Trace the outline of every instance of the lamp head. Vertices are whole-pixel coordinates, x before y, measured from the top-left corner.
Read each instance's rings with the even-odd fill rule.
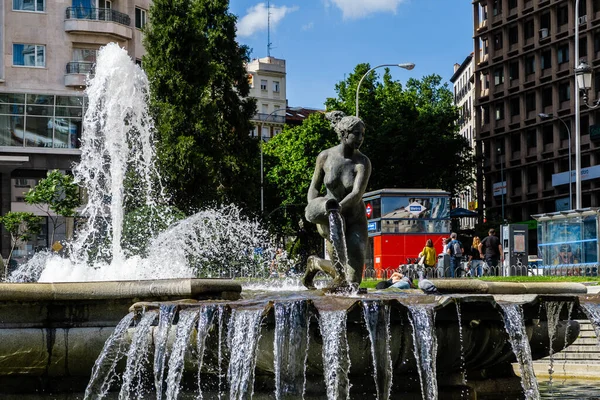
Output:
[[[539,117],[542,121],[552,119],[553,117],[553,115],[552,114],[540,113],[538,115]]]
[[[401,63],[403,64],[398,64],[398,67],[403,68],[407,70],[411,70],[414,69],[415,65],[414,63]]]
[[[587,90],[591,89],[591,81],[592,69],[587,63],[583,61],[575,68],[575,73],[579,89],[587,91]]]

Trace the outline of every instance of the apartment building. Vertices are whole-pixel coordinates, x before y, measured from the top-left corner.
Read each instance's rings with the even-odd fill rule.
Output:
[[[450,80],[453,85],[454,99],[454,103],[459,110],[459,118],[458,123],[460,135],[464,137],[468,142],[473,151],[476,147],[474,108],[475,95],[474,74],[475,67],[473,53],[470,53],[461,64],[454,64],[454,73]],[[454,206],[459,207],[473,211],[477,210],[477,203],[475,183],[464,191],[456,196]],[[460,220],[461,225],[460,229],[470,229],[474,228],[476,222],[476,218],[464,218]],[[475,178],[476,171],[472,171]]]
[[[286,120],[286,61],[269,56],[253,60],[247,65],[248,77],[251,87],[249,97],[253,97],[257,99],[257,113],[252,120],[256,126],[251,136],[259,136],[266,140],[281,132]]]
[[[82,131],[82,121],[86,99],[83,92],[88,74],[92,73],[97,50],[108,42],[115,42],[127,50],[133,60],[140,62],[144,53],[141,30],[145,24],[151,0],[0,0],[0,212],[3,216],[7,211],[31,211],[39,215],[46,215],[39,210],[24,203],[23,195],[52,169],[69,170],[80,155],[79,142]],[[37,246],[46,247],[51,228],[46,224],[37,242],[20,249],[15,258],[24,257]],[[2,254],[6,256],[10,240],[5,233],[2,238]],[[55,236],[61,239],[62,231]]]
[[[479,208],[487,218],[504,216],[506,220],[513,223],[530,221],[533,214],[567,210],[569,206],[569,139],[574,149],[574,99],[578,94],[574,92],[574,69],[579,60],[574,60],[574,28],[577,23],[580,30],[579,57],[593,67],[596,83],[590,93],[592,99],[600,99],[600,0],[580,0],[579,20],[575,21],[575,0],[475,0],[474,5],[474,37],[476,150],[479,162],[477,174],[477,197],[480,201]],[[582,207],[600,206],[600,151],[600,137],[592,134],[600,125],[600,111],[590,110],[583,106],[581,116]],[[541,120],[540,113],[552,115],[551,119]],[[575,155],[572,149],[574,171]]]

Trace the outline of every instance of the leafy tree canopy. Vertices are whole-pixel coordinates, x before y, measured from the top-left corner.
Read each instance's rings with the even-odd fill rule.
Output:
[[[149,11],[150,21],[145,30],[144,43],[147,53],[142,62],[150,80],[151,92],[151,109],[155,119],[159,142],[157,151],[161,167],[176,206],[183,211],[193,211],[206,202],[233,202],[248,209],[256,209],[259,197],[257,185],[247,184],[258,180],[258,141],[248,136],[252,127],[250,120],[256,109],[255,100],[248,98],[249,86],[245,64],[249,59],[249,49],[236,43],[236,17],[228,12],[229,2],[225,0],[154,0]]]
[[[59,170],[48,171],[46,178],[40,180],[37,185],[29,190],[25,196],[25,200],[28,204],[37,205],[47,205],[49,210],[60,216],[68,217],[76,215],[76,208],[81,204],[79,194],[79,187],[75,184],[71,175],[62,174]]]
[[[363,81],[360,87],[360,98],[359,113],[367,127],[362,151],[371,159],[373,169],[369,184],[369,190],[385,188],[438,188],[446,190],[455,195],[466,189],[473,181],[471,173],[474,162],[469,144],[466,139],[459,135],[456,123],[458,116],[457,108],[452,104],[453,95],[438,75],[425,76],[420,80],[409,78],[404,88],[400,82],[392,79],[387,68],[380,83],[376,72],[371,72]],[[337,98],[327,98],[326,105],[328,110],[341,110],[349,114],[355,114],[356,88],[360,79],[371,67],[367,64],[359,64],[348,78],[335,86]]]

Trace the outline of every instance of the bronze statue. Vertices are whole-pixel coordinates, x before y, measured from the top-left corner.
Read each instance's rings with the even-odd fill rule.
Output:
[[[333,289],[360,285],[365,261],[367,242],[367,220],[362,197],[366,189],[371,170],[370,159],[359,151],[364,137],[365,125],[359,117],[347,116],[338,110],[325,115],[340,138],[340,144],[323,151],[318,155],[314,173],[308,193],[308,204],[305,211],[306,220],[316,224],[321,236],[326,239],[326,246],[331,262],[312,256],[308,260],[306,273],[302,282],[309,288],[313,288],[313,278],[320,271],[325,272],[333,278]],[[346,243],[347,259],[335,248],[330,236],[330,212],[341,215],[341,224]],[[325,194],[321,195],[321,187],[325,185]]]

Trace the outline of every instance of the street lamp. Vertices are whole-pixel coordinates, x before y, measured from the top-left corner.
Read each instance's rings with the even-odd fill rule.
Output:
[[[572,210],[572,167],[571,160],[572,162],[571,141],[571,134],[570,129],[566,122],[561,118],[557,115],[556,117],[551,114],[540,113],[538,115],[542,121],[549,120],[555,118],[559,120],[565,127],[567,131],[568,135],[568,151],[569,159],[568,163],[569,175],[569,210]]]
[[[576,183],[575,204],[576,209],[582,209],[581,188],[581,142],[580,144],[581,130],[580,124],[581,114],[579,95],[583,90],[584,102],[587,106],[587,92],[591,86],[591,70],[587,64],[580,62],[579,55],[579,4],[580,0],[575,0],[574,11],[575,19],[574,42],[575,62],[580,64],[574,69],[575,79],[575,164],[576,174],[575,179]],[[594,108],[598,105],[596,105],[589,108]]]
[[[260,173],[261,171],[260,180],[260,185],[261,207],[261,215],[265,214],[264,213],[264,174],[263,151],[263,142],[266,141],[266,137],[262,133],[262,125],[261,123],[260,136],[261,141],[260,146]],[[266,123],[270,117],[274,115],[280,111],[285,111],[285,108],[280,108],[275,110],[270,113],[264,118],[263,123]]]
[[[401,64],[382,64],[374,67],[368,70],[361,78],[357,86],[356,93],[356,108],[355,106],[356,113],[356,117],[359,117],[359,92],[360,86],[365,77],[371,72],[376,69],[382,67],[387,67],[394,66],[402,68],[407,70],[411,70],[415,67],[415,63],[403,63]]]
[[[504,179],[503,163],[502,156],[502,151],[501,147],[498,147],[497,150],[498,156],[500,160],[501,166],[501,216],[504,224],[505,218],[504,194],[506,190],[506,185]]]

